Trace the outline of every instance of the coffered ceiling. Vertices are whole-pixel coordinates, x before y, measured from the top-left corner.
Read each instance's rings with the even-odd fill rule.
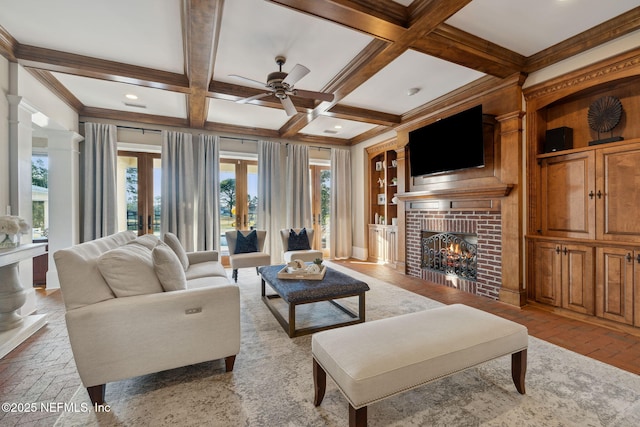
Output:
[[[0,53],[12,61],[17,61],[84,117],[205,129],[215,132],[350,145],[402,124],[424,105],[481,79],[498,81],[517,73],[530,73],[640,28],[640,0],[426,0],[119,0],[101,1],[71,0],[0,0]],[[297,112],[289,117],[277,97],[270,95],[243,104],[236,101],[268,92],[262,84],[270,73],[278,70],[276,55],[287,58],[281,70],[290,73],[298,63],[311,71],[294,84],[295,89],[333,94],[333,101],[321,101],[290,95]]]

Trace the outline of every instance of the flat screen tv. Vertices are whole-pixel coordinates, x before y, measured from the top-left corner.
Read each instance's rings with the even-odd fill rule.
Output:
[[[410,173],[412,177],[450,172],[465,169],[482,167],[485,165],[484,150],[482,104],[462,112],[442,119],[424,127],[409,132],[409,141]]]

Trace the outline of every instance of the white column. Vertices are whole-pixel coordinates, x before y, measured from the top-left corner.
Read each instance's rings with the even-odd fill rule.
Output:
[[[57,250],[69,247],[79,242],[80,221],[79,216],[80,209],[79,204],[79,151],[78,144],[84,137],[72,131],[59,131],[47,130],[49,167],[48,175],[49,223],[48,243],[49,247],[49,254],[47,278],[47,288],[60,288],[59,281],[53,255]]]
[[[22,217],[28,224],[32,225],[32,184],[31,169],[32,147],[32,115],[37,111],[26,102],[23,97],[12,95],[6,95],[9,102],[9,186],[10,206],[10,214]],[[25,286],[26,294],[26,301],[19,311],[21,315],[28,315],[36,310],[36,299],[33,287],[33,264],[30,258],[19,263],[19,280]],[[20,244],[27,244],[32,242],[31,233],[21,236]]]

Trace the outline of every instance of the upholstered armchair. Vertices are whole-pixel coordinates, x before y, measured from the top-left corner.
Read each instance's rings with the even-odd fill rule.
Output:
[[[322,251],[312,249],[313,244],[314,230],[305,228],[294,228],[292,229],[284,229],[280,230],[281,237],[284,254],[284,261],[289,262],[295,259],[300,259],[306,262],[312,262],[318,258],[322,259],[323,255]],[[305,230],[304,234],[301,230]]]
[[[233,230],[225,232],[229,251],[229,259],[231,267],[233,271],[232,276],[235,282],[237,282],[238,272],[239,268],[255,267],[257,272],[259,266],[270,265],[271,259],[270,255],[264,252],[264,248],[267,232],[264,230]]]

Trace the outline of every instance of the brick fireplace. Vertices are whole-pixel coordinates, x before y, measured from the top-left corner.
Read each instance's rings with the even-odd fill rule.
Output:
[[[418,277],[428,281],[460,289],[464,291],[494,299],[499,299],[502,274],[501,252],[502,248],[502,219],[499,211],[483,211],[479,210],[457,211],[418,209],[408,208],[406,212],[406,271],[408,275]],[[424,231],[447,233],[477,234],[477,275],[475,281],[422,268],[422,249],[421,240]]]

